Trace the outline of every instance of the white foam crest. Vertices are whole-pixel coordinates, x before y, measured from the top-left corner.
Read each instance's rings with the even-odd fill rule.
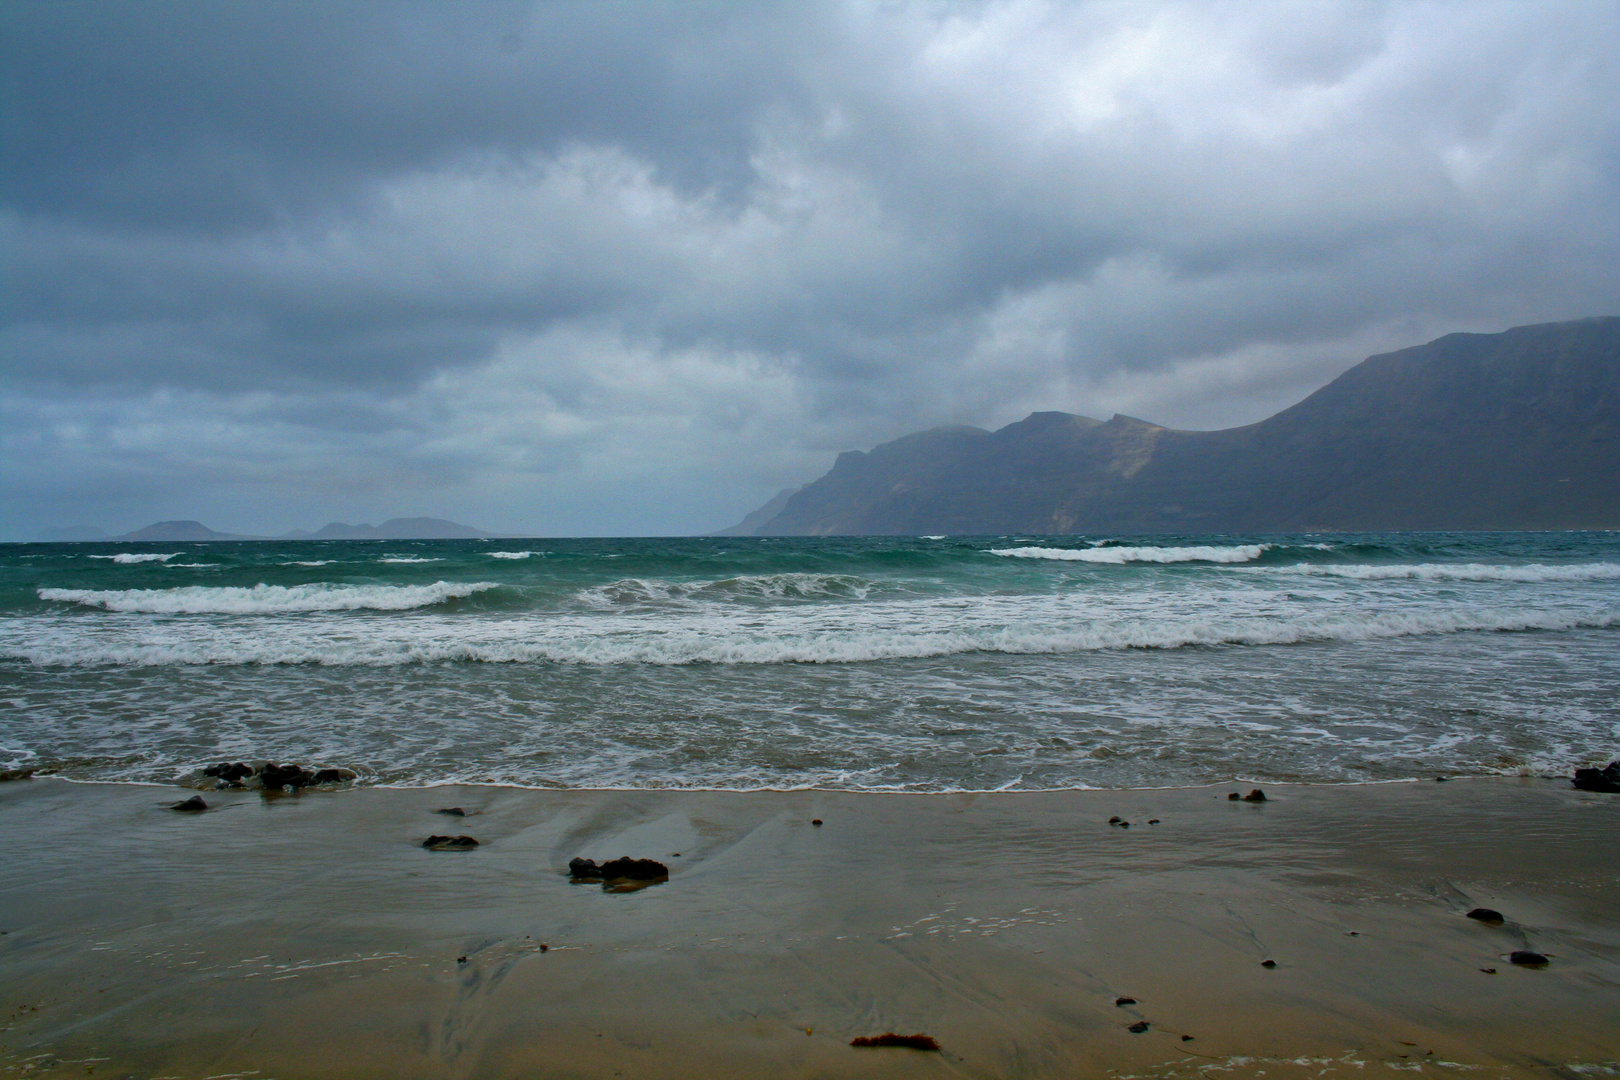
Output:
[[[297,560],[283,563],[278,565],[291,565],[311,567],[316,567],[329,565],[335,560]]]
[[[1249,569],[1258,573],[1276,573],[1373,581],[1386,580],[1540,582],[1558,582],[1620,580],[1620,563],[1599,562],[1593,563],[1557,565],[1543,564],[1396,564],[1300,565]]]
[[[599,608],[703,600],[752,599],[810,599],[822,597],[865,599],[874,587],[874,583],[852,575],[783,572],[765,575],[746,575],[716,580],[683,582],[660,579],[626,578],[580,590],[576,597],[590,605]]]
[[[543,556],[547,553],[528,550],[521,551],[497,551],[485,553],[490,557],[500,559],[514,560],[527,559],[534,556]]]
[[[163,565],[167,568],[215,568],[224,564],[212,563],[195,563],[179,564],[167,563]]]
[[[306,620],[256,632],[217,625],[158,642],[142,627],[92,634],[40,626],[0,643],[0,656],[41,665],[276,665],[381,666],[441,662],[691,665],[822,664],[933,657],[975,652],[1046,654],[1128,649],[1286,645],[1315,642],[1362,641],[1466,632],[1553,631],[1620,626],[1620,609],[1537,612],[1503,609],[1458,609],[1405,614],[1371,613],[1335,618],[1263,619],[1195,618],[1098,620],[1047,629],[968,624],[937,631],[914,630],[915,619],[897,618],[876,625],[827,627],[786,621],[773,626],[738,618],[715,618],[678,625],[626,619],[603,622],[599,617],[481,620],[440,617],[413,624],[381,624],[363,636],[336,625],[316,626]]]
[[[180,552],[165,554],[141,553],[119,553],[111,555],[90,555],[89,558],[103,560],[109,560],[119,564],[129,565],[150,562],[164,562],[178,556]]]
[[[1084,562],[1097,564],[1210,562],[1227,564],[1253,561],[1274,545],[1268,544],[1230,546],[1148,547],[1096,547],[1084,549],[1029,547],[990,549],[990,553],[998,556]]]
[[[498,587],[492,582],[456,583],[442,581],[430,585],[412,586],[358,585],[319,583],[294,586],[213,587],[190,586],[167,589],[88,590],[42,588],[37,591],[42,600],[72,603],[116,612],[158,614],[267,614],[305,612],[368,610],[397,611],[425,607]]]
[[[393,564],[403,564],[426,563],[438,561],[444,561],[443,558],[435,557],[390,556],[386,556],[379,559],[379,562]]]

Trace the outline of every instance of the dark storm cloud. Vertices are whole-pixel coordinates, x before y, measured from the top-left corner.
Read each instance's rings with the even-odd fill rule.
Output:
[[[63,519],[215,515],[223,527],[267,529],[331,512],[457,511],[492,527],[584,532],[701,529],[826,466],[829,453],[938,422],[1004,423],[1035,407],[1125,412],[1195,427],[1247,422],[1291,402],[1365,354],[1440,334],[1620,310],[1619,13],[1606,4],[1098,4],[1014,0],[993,4],[449,4],[13,3],[0,14],[5,111],[0,217],[7,272],[0,340],[6,493],[20,531]]]

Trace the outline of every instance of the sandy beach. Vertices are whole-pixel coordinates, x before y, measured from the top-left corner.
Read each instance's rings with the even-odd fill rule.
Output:
[[[831,792],[555,791],[483,787],[377,788],[269,797],[251,791],[208,793],[206,814],[164,810],[188,789],[35,779],[0,784],[0,833],[10,854],[0,891],[0,1075],[170,1077],[784,1077],[1371,1076],[1390,1068],[1430,1075],[1581,1077],[1620,1076],[1620,797],[1574,791],[1566,780],[1493,779],[1359,786],[1268,786],[1266,803],[1230,802],[1231,788],[911,796]],[[669,881],[627,895],[569,882],[569,858],[656,857],[671,866]],[[942,1051],[851,1048],[851,1038],[890,1031],[933,1035]],[[426,852],[422,839],[446,831],[479,839],[470,852]],[[1518,948],[1546,954],[1545,968],[1509,964]],[[1501,927],[1465,918],[1478,905],[1503,912]]]

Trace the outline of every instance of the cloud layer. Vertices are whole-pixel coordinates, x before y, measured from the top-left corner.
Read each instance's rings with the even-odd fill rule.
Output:
[[[7,276],[0,336],[0,529],[18,538],[71,521],[126,528],[160,517],[197,517],[242,532],[425,512],[531,533],[690,532],[724,525],[783,485],[813,479],[839,451],[944,422],[997,426],[1038,408],[1133,415],[1188,428],[1251,422],[1297,399],[1365,355],[1449,333],[1620,311],[1620,9],[1601,3],[1086,4],[1018,1],[950,4],[15,4],[1,14],[6,111],[0,226]]]

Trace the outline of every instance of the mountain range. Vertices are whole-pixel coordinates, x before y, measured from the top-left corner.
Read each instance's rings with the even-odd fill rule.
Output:
[[[829,473],[797,491],[784,492],[727,533],[759,535],[1179,533],[1620,528],[1620,317],[1601,317],[1515,328],[1499,334],[1451,334],[1421,346],[1368,358],[1294,406],[1256,424],[1216,431],[1180,431],[1119,414],[1106,421],[1059,412],[1039,412],[996,431],[964,426],[935,428],[839,457]]]
[[[110,536],[98,529],[82,526],[61,528],[40,537],[42,541],[176,542],[195,541],[370,539],[382,540],[411,539],[482,538],[496,535],[443,519],[427,517],[393,518],[378,526],[367,524],[355,525],[333,522],[314,532],[294,530],[276,537],[218,532],[194,520],[161,521],[122,535]]]

